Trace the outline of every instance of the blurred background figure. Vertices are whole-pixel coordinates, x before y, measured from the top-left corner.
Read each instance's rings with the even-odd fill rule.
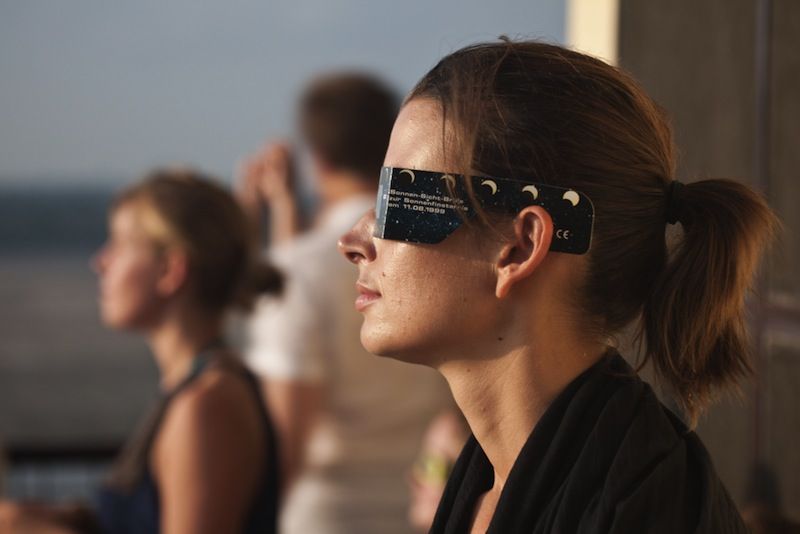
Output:
[[[256,260],[245,215],[228,191],[195,171],[174,169],[155,172],[116,198],[109,215],[109,238],[92,262],[99,279],[101,317],[108,327],[133,331],[147,339],[159,370],[161,395],[147,420],[121,454],[109,480],[98,493],[95,506],[0,503],[0,532],[33,534],[101,532],[105,534],[206,533],[263,533],[276,531],[279,472],[275,435],[255,378],[243,366],[222,337],[227,311],[236,306],[249,308],[257,294],[279,291],[282,281],[277,270]]]
[[[431,423],[425,432],[417,458],[408,476],[410,494],[409,521],[416,531],[422,533],[429,532],[446,484],[458,457],[470,433],[467,423],[460,411],[454,408],[442,411]]]
[[[426,425],[448,394],[443,383],[426,369],[372,356],[362,348],[359,337],[361,319],[354,308],[356,276],[338,256],[335,242],[349,226],[374,206],[379,173],[398,106],[396,95],[382,82],[364,73],[342,72],[319,77],[310,84],[300,98],[298,124],[318,193],[318,209],[308,230],[300,233],[294,159],[298,149],[284,144],[268,145],[244,164],[239,194],[255,226],[261,219],[261,209],[267,209],[270,234],[269,256],[286,274],[286,290],[281,297],[260,300],[248,328],[247,361],[264,380],[264,390],[281,437],[283,474],[288,493],[281,523],[285,533],[382,533],[407,532],[407,495],[403,479]]]
[[[741,513],[746,525],[753,534],[800,534],[800,524],[787,518],[783,510],[778,478],[766,464],[756,464],[751,471],[743,506],[741,508]]]

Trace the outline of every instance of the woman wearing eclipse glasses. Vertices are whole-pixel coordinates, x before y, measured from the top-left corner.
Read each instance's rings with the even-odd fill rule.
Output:
[[[778,222],[762,198],[745,186],[729,180],[703,180],[684,185],[675,180],[675,149],[666,116],[629,75],[594,58],[545,43],[504,41],[467,47],[444,58],[417,84],[399,114],[388,149],[375,213],[369,212],[340,242],[341,251],[359,268],[357,308],[365,315],[360,339],[375,354],[435,367],[445,376],[472,432],[449,480],[431,531],[436,533],[595,532],[745,532],[741,519],[697,436],[666,408],[617,352],[615,338],[630,326],[638,327],[644,360],[653,364],[655,375],[692,425],[717,393],[734,386],[750,372],[742,304],[765,244],[771,239]],[[679,224],[683,234],[667,241],[665,228]]]

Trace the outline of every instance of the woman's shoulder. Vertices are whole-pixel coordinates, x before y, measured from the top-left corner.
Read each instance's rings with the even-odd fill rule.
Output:
[[[267,436],[256,397],[249,389],[244,377],[221,366],[215,366],[205,371],[175,394],[165,411],[163,420],[155,441],[151,461],[155,476],[158,480],[167,471],[174,471],[178,464],[191,470],[204,471],[225,465],[229,469],[235,469],[241,464],[247,464],[249,469],[264,464],[268,447]]]
[[[247,375],[248,371],[241,363],[230,357],[214,362],[196,378],[180,390],[171,401],[166,413],[165,424],[169,419],[184,418],[189,420],[202,419],[207,425],[219,420],[230,420],[234,421],[250,418],[256,418],[259,414],[258,395],[254,393],[254,387]]]
[[[654,521],[690,532],[744,532],[740,517],[733,502],[716,472],[711,458],[700,439],[676,414],[660,402],[651,388],[647,384],[640,390],[641,396],[616,449],[603,490],[604,497],[614,511],[615,523],[625,525],[628,520],[633,525],[644,515]]]
[[[558,413],[554,442],[578,442],[570,458],[569,487],[574,489],[564,497],[564,506],[572,510],[579,501],[586,510],[586,520],[593,525],[613,525],[611,532],[738,532],[738,530],[714,530],[715,526],[723,523],[738,526],[741,522],[732,501],[726,492],[700,439],[683,422],[679,416],[664,405],[653,390],[617,353],[610,358],[600,362],[575,384],[571,395]],[[661,530],[653,530],[652,525],[661,525]]]
[[[168,448],[194,447],[199,444],[205,444],[225,441],[218,446],[228,447],[232,446],[245,447],[248,443],[262,447],[264,441],[261,400],[247,376],[246,368],[237,360],[224,358],[211,363],[196,377],[175,393],[165,411],[156,446],[161,449],[167,448],[158,444],[167,444]]]

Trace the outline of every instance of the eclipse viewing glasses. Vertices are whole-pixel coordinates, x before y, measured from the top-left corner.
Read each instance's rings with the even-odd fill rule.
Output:
[[[470,201],[463,175],[403,168],[382,167],[376,209],[376,222],[374,236],[385,239],[417,243],[433,244],[441,242],[464,222],[477,214]],[[593,227],[594,211],[590,198],[572,189],[513,179],[471,176],[474,197],[486,211],[514,214],[531,205],[542,206],[550,215],[555,226],[550,251],[584,255],[589,249]]]

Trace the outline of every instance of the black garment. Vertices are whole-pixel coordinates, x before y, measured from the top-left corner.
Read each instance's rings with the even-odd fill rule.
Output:
[[[738,511],[715,473],[710,459],[700,440],[657,400],[651,388],[641,380],[617,353],[607,356],[568,385],[543,415],[520,452],[509,475],[487,532],[494,534],[535,533],[670,533],[747,533]],[[461,534],[469,531],[478,498],[493,486],[493,470],[484,452],[473,436],[464,447],[446,487],[431,530],[431,534]]]
[[[131,488],[124,490],[108,486],[101,488],[96,496],[95,511],[97,523],[94,531],[104,534],[158,534],[160,530],[161,509],[158,490],[147,460],[164,416],[171,401],[210,367],[212,351],[205,351],[196,358],[193,367],[188,376],[166,395],[153,415],[155,422],[151,425],[146,425],[145,447],[143,453],[142,471],[136,484]],[[271,534],[277,531],[278,502],[280,488],[278,451],[274,427],[262,399],[260,387],[255,376],[248,369],[238,367],[230,368],[231,372],[240,373],[253,393],[253,399],[257,404],[266,438],[266,456],[260,484],[246,517],[243,527],[243,534]]]

